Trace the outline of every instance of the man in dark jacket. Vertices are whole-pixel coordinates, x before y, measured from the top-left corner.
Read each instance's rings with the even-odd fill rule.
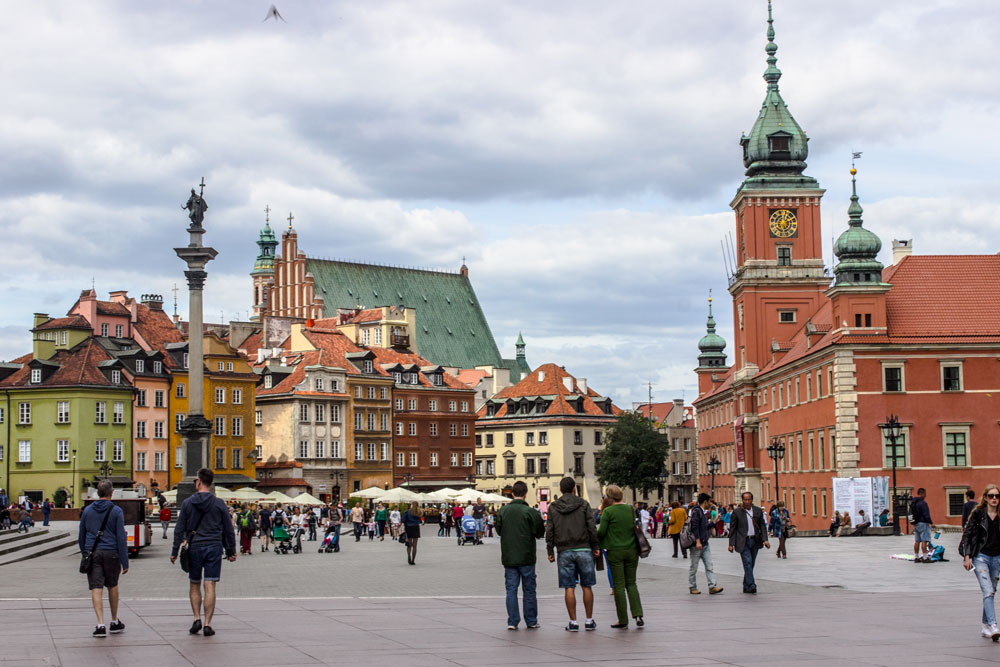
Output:
[[[182,543],[187,542],[190,559],[189,578],[189,596],[195,620],[188,632],[196,634],[203,629],[205,637],[216,634],[211,625],[216,599],[216,586],[221,577],[222,552],[224,547],[226,559],[233,563],[237,558],[234,526],[225,503],[211,492],[214,479],[214,472],[204,467],[198,471],[195,483],[196,493],[183,502],[175,527],[173,546],[170,557],[171,563],[175,562]],[[200,587],[204,577],[204,597]],[[201,617],[202,605],[204,609],[204,626]]]
[[[733,510],[730,520],[729,551],[740,553],[744,571],[743,592],[749,594],[757,594],[757,589],[753,571],[758,551],[761,545],[769,549],[770,545],[767,539],[767,528],[762,509],[753,503],[753,494],[746,490],[741,496],[742,504]]]
[[[710,521],[706,513],[711,506],[711,495],[707,493],[700,493],[697,499],[697,503],[692,505],[689,513],[690,521],[690,530],[695,539],[695,544],[690,548],[689,583],[689,590],[691,594],[700,594],[697,584],[697,571],[699,562],[703,562],[709,587],[709,593],[713,595],[722,592],[723,588],[718,586],[714,573],[709,543],[710,535],[709,525]]]
[[[525,502],[528,488],[524,482],[518,480],[512,487],[513,501],[500,509],[496,516],[495,527],[501,539],[501,558],[505,571],[506,605],[508,615],[507,630],[516,630],[520,621],[517,596],[518,586],[522,586],[524,618],[528,629],[539,628],[537,616],[538,610],[536,591],[536,549],[535,540],[544,536],[545,528],[540,513]]]
[[[923,488],[919,488],[911,506],[911,511],[913,523],[914,549],[915,560],[919,562],[929,562],[931,547],[931,530],[933,523],[928,504],[925,499],[927,491]]]
[[[127,540],[122,509],[111,502],[113,487],[111,481],[106,479],[98,483],[97,489],[99,500],[87,506],[82,513],[79,525],[78,544],[81,552],[92,551],[91,567],[87,573],[88,583],[98,623],[92,636],[103,639],[109,633],[121,633],[125,624],[118,619],[118,608],[119,598],[118,583],[120,574],[127,573],[129,568]],[[109,629],[104,625],[103,602],[103,587],[108,587],[108,596],[112,619]]]
[[[545,536],[549,562],[556,562],[555,553],[558,549],[558,569],[559,587],[564,589],[565,602],[570,620],[565,630],[575,632],[580,629],[576,619],[576,605],[575,588],[578,580],[582,590],[586,615],[585,630],[596,630],[596,622],[593,618],[593,586],[596,582],[594,558],[602,557],[592,510],[587,502],[575,494],[576,484],[572,477],[564,477],[560,483],[561,496],[549,505]]]

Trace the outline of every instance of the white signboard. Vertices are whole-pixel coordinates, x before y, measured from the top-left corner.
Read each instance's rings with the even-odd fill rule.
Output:
[[[873,478],[842,478],[838,477],[833,479],[834,510],[840,513],[848,512],[852,521],[852,526],[856,526],[863,521],[875,522],[873,495]],[[865,519],[862,521],[860,510],[864,510]]]

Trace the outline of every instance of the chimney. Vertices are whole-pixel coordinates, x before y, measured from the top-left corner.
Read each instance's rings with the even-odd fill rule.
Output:
[[[110,292],[110,301],[117,303],[124,305],[127,300],[127,290],[118,290]]]
[[[892,264],[897,265],[904,258],[912,254],[912,239],[902,240],[893,239],[892,244]]]
[[[580,390],[581,394],[587,394],[587,378],[578,378],[577,383]]]
[[[538,373],[538,381],[540,382],[545,380],[545,371],[543,370],[539,370]]]
[[[573,379],[571,376],[563,377],[563,383],[565,387],[568,391],[573,391]]]
[[[37,328],[51,319],[48,314],[40,313],[35,313],[33,319],[33,328]]]
[[[156,294],[145,294],[141,296],[141,303],[151,310],[162,311],[163,309],[163,299],[162,295]]]

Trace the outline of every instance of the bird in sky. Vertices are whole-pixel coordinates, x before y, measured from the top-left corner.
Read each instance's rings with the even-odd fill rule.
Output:
[[[281,15],[275,5],[271,4],[269,9],[265,18],[262,22],[265,22],[270,19],[280,20],[284,22],[287,22]]]

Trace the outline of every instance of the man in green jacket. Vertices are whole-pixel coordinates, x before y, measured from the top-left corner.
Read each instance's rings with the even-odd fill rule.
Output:
[[[535,540],[544,536],[545,529],[541,514],[525,502],[528,489],[524,482],[518,481],[512,487],[513,501],[499,510],[495,522],[495,528],[501,539],[501,559],[505,570],[506,604],[508,616],[507,630],[517,630],[520,619],[517,594],[519,583],[523,591],[523,608],[527,629],[535,629],[540,627],[537,619],[538,609],[536,593],[536,551]]]

